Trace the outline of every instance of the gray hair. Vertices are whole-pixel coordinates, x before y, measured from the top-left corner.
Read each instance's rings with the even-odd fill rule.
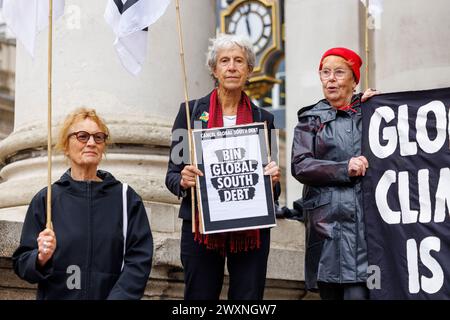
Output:
[[[215,38],[210,39],[210,46],[208,47],[207,58],[206,64],[209,70],[211,76],[215,79],[213,73],[215,69],[217,64],[218,52],[223,49],[228,49],[237,46],[244,50],[246,57],[248,66],[250,70],[253,70],[256,62],[256,56],[252,45],[249,39],[241,35],[220,34]]]

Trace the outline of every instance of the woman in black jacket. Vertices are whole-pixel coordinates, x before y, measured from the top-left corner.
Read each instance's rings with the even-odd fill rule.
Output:
[[[319,289],[321,299],[368,299],[368,290],[366,285],[367,273],[367,247],[365,239],[361,192],[361,180],[369,166],[367,159],[361,153],[361,115],[360,102],[379,92],[370,89],[364,94],[353,94],[360,78],[361,58],[354,52],[345,48],[332,48],[323,55],[319,67],[319,74],[325,98],[312,106],[300,109],[298,113],[298,123],[295,129],[292,153],[292,175],[300,182],[304,184],[303,193],[303,208],[306,227],[305,278],[307,289]]]
[[[192,165],[187,164],[189,160],[188,155],[186,113],[183,103],[172,128],[172,143],[166,178],[166,185],[171,192],[182,199],[179,215],[183,220],[181,239],[181,259],[184,270],[185,299],[210,299],[215,300],[219,299],[224,277],[224,265],[226,260],[230,279],[228,294],[229,299],[263,299],[270,242],[270,229],[249,230],[207,235],[200,235],[197,214],[192,222],[190,189],[196,185],[196,175],[202,175],[202,172]],[[203,128],[212,128],[267,121],[268,130],[274,129],[274,118],[272,114],[254,105],[243,90],[246,82],[253,69],[255,62],[255,54],[249,41],[237,36],[221,35],[214,39],[208,53],[207,63],[211,73],[216,82],[217,86],[211,93],[189,104],[191,118],[197,125],[200,121]],[[273,160],[265,168],[265,174],[272,176],[272,182],[278,185],[280,170]],[[275,201],[278,196],[275,191]]]
[[[46,187],[36,194],[29,205],[23,227],[20,245],[13,255],[14,269],[19,277],[31,283],[38,283],[37,299],[140,299],[143,295],[151,269],[153,246],[152,236],[145,208],[141,198],[134,190],[119,182],[109,172],[97,170],[105,150],[109,132],[106,126],[93,109],[80,108],[67,117],[62,127],[57,147],[69,158],[70,167],[59,180],[52,185],[52,220],[53,230],[46,228]]]

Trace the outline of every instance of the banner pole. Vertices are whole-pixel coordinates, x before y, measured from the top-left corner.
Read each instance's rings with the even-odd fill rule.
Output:
[[[186,117],[188,133],[189,151],[190,164],[193,164],[193,144],[191,134],[192,131],[191,126],[189,103],[187,83],[186,67],[185,66],[184,51],[182,30],[180,12],[179,0],[176,0],[177,25],[179,39],[180,55],[183,77],[184,93],[185,99]],[[191,186],[191,199],[192,225],[192,232],[195,232],[195,188]]]
[[[51,188],[52,178],[52,41],[53,19],[53,0],[49,0],[49,21],[48,44],[48,108],[47,135],[48,133],[47,140],[48,174],[47,177],[47,211],[46,228],[53,229],[52,222],[52,210],[51,206],[52,192]]]
[[[369,19],[368,21],[369,11],[368,7],[369,5],[369,1],[367,1],[365,8],[365,59],[366,63],[365,68],[365,89],[366,91],[369,87],[369,25],[368,27]]]

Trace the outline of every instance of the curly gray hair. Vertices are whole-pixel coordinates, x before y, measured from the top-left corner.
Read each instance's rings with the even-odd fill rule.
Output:
[[[244,50],[246,57],[248,66],[250,71],[252,71],[255,65],[256,61],[256,56],[252,45],[249,39],[241,35],[219,34],[214,38],[210,39],[210,45],[208,48],[206,64],[209,70],[211,76],[216,80],[213,73],[215,69],[217,64],[218,52],[223,49],[228,49],[237,46]]]

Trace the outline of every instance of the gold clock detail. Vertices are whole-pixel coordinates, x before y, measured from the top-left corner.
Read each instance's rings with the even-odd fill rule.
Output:
[[[256,62],[246,90],[251,97],[257,99],[264,96],[271,88],[276,83],[281,83],[275,76],[276,69],[283,56],[281,32],[282,0],[234,0],[228,7],[221,12],[220,29],[222,33],[242,35],[250,39],[256,54]]]
[[[245,1],[247,2],[242,2],[240,6],[236,7],[230,17],[229,24],[228,22],[226,33],[235,34],[239,34],[247,36],[253,44],[256,53],[258,53],[266,47],[271,37],[272,29],[272,23],[271,10],[260,2],[254,1]]]

